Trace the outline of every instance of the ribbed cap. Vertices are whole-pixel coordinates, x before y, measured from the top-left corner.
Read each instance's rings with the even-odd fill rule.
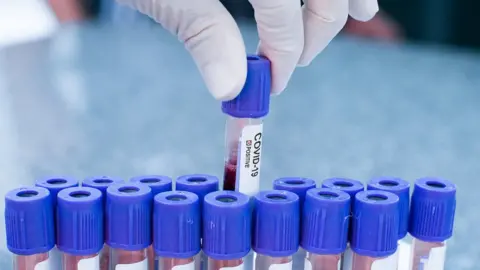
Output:
[[[299,245],[300,221],[300,211],[299,198],[295,193],[281,190],[275,190],[271,191],[260,191],[254,198],[253,226],[253,231],[252,248],[259,254],[275,257],[279,257],[290,256],[297,252]]]
[[[179,191],[169,191],[155,195],[154,202],[154,248],[157,256],[171,258],[189,258],[194,256],[201,250],[200,241],[200,219],[201,217],[198,196],[191,192]]]
[[[152,195],[154,196],[160,193],[173,190],[172,189],[172,180],[170,177],[161,175],[146,175],[142,176],[139,176],[131,178],[130,181],[134,183],[139,183],[148,185],[151,189],[152,191]]]
[[[394,254],[397,249],[399,217],[398,211],[399,197],[393,193],[377,190],[370,190],[357,193],[354,201],[353,214],[353,223],[351,243],[352,250],[358,254],[371,257],[385,257]]]
[[[36,254],[48,252],[54,247],[55,243],[53,211],[50,192],[46,189],[42,187],[34,187],[30,188],[21,188],[13,190],[7,193],[5,197],[5,217],[6,237],[8,250],[14,254],[26,256]]]
[[[222,102],[222,111],[231,116],[239,118],[259,118],[268,114],[269,110],[271,83],[271,68],[270,61],[263,57],[255,55],[249,55],[247,58],[247,76],[245,84],[239,95],[232,100]]]
[[[41,187],[48,189],[50,193],[53,205],[55,208],[57,201],[57,194],[62,190],[66,188],[74,187],[78,186],[78,181],[72,178],[68,177],[58,176],[53,176],[55,177],[50,177],[44,178],[37,180],[35,185]]]
[[[57,246],[60,251],[70,254],[81,256],[96,254],[101,250],[104,244],[103,223],[104,216],[102,194],[99,190],[88,187],[73,187],[62,190],[58,193],[57,216]]]
[[[410,204],[410,184],[406,181],[399,178],[393,177],[378,177],[380,178],[375,178],[370,181],[367,186],[367,190],[381,190],[394,193],[399,197],[399,231],[398,238],[401,239],[407,235],[408,231],[409,212]]]
[[[331,178],[324,180],[322,184],[322,187],[335,189],[339,189],[349,194],[352,199],[355,197],[356,193],[357,193],[364,190],[364,186],[362,182],[356,180],[345,178]],[[353,204],[353,199],[352,202]]]
[[[203,250],[207,256],[217,260],[223,260],[238,259],[242,258],[248,254],[251,248],[251,213],[248,196],[234,191],[216,191],[205,196],[203,214]]]
[[[300,203],[301,208],[304,202],[307,191],[312,188],[316,188],[316,183],[313,179],[298,177],[285,177],[274,180],[273,185],[274,190],[286,190],[294,193],[299,197]]]
[[[132,183],[126,183],[124,184],[116,184],[109,186],[107,190],[106,209],[106,221],[107,225],[106,236],[106,242],[110,247],[133,251],[142,249],[148,247],[152,241],[151,235],[152,197],[151,189],[147,185]]]
[[[415,183],[411,203],[409,231],[412,236],[423,241],[432,242],[441,242],[447,240],[452,236],[456,206],[456,186],[452,183],[446,180],[432,177],[418,179]]]
[[[339,254],[344,252],[346,248],[348,235],[351,200],[349,194],[338,189],[324,188],[315,188],[307,191],[303,211],[303,217],[301,245],[306,251],[316,254]]]
[[[94,188],[100,190],[102,193],[104,200],[106,199],[106,194],[107,188],[111,185],[124,183],[124,180],[117,178],[105,176],[94,176],[92,177],[86,178],[86,179],[82,181],[82,186]]]

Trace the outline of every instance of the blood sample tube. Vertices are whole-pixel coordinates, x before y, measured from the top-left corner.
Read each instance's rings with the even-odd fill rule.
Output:
[[[200,251],[200,217],[201,217],[199,200],[198,196],[193,193],[184,191],[171,191],[156,195],[154,199],[154,246],[155,252],[158,257],[158,270],[197,270],[200,266],[200,258],[196,256]]]
[[[106,243],[110,248],[109,265],[109,269],[121,270],[125,269],[134,270],[148,270],[147,248],[151,245],[152,239],[151,235],[152,203],[152,195],[150,187],[146,185],[135,183],[127,183],[125,184],[116,184],[109,186],[107,190],[106,207],[106,221],[107,225],[106,236]]]
[[[102,199],[105,206],[107,188],[111,185],[124,183],[124,180],[116,178],[105,176],[93,176],[86,179],[82,181],[82,187],[89,187],[97,189],[102,192]],[[104,245],[104,247],[101,252],[100,256],[101,266],[100,270],[108,270],[109,264],[109,260],[110,250],[108,245]],[[107,234],[106,229],[107,229],[106,222],[103,223],[105,228],[104,233],[104,237]]]
[[[161,175],[146,175],[142,176],[132,177],[129,182],[144,184],[148,185],[151,189],[152,193],[152,197],[154,197],[158,194],[164,192],[172,190],[172,180],[170,177]],[[153,246],[149,246],[147,251],[149,264],[149,270],[155,270],[156,261]]]
[[[247,76],[245,84],[241,92],[235,99],[228,101],[222,103],[222,111],[228,115],[225,134],[226,146],[223,190],[234,190],[250,196],[255,195],[259,190],[260,180],[261,151],[263,135],[263,119],[269,112],[270,93],[271,87],[270,64],[268,59],[258,56],[252,55],[247,57]]]
[[[446,241],[452,236],[456,205],[456,186],[452,183],[446,180],[428,177],[419,179],[415,183],[414,190],[412,196],[410,214],[409,232],[414,238],[412,244],[412,259],[409,269],[414,270],[443,270],[446,251]]]
[[[354,200],[352,237],[350,244],[354,255],[343,263],[343,270],[396,270],[398,266],[397,247],[399,220],[399,198],[396,194],[379,190],[370,190],[357,193]]]
[[[305,258],[305,265],[303,269],[308,270],[336,270],[340,269],[341,260],[342,254],[345,250],[347,245],[351,199],[347,193],[338,189],[324,188],[315,188],[307,191],[302,216],[303,221],[301,232],[301,246],[308,252]]]
[[[394,193],[399,197],[399,225],[398,242],[397,257],[402,258],[405,254],[401,254],[403,249],[400,248],[402,244],[405,245],[401,240],[405,238],[408,232],[408,228],[410,199],[410,184],[406,181],[396,177],[379,177],[377,178],[371,179],[367,185],[367,190],[381,190]],[[398,262],[401,264],[404,262],[400,261]],[[400,269],[406,269],[401,267],[400,267]]]
[[[251,251],[251,215],[250,200],[247,195],[233,191],[218,191],[207,194],[204,199],[203,218],[203,250],[208,258],[208,270],[225,270],[230,269],[241,270],[246,269],[244,263],[244,257]]]
[[[316,187],[316,183],[313,179],[298,177],[285,177],[274,180],[273,185],[274,190],[285,190],[293,192],[299,196],[300,206],[300,213],[302,213],[303,206],[306,194],[309,189]],[[298,252],[293,255],[293,269],[303,269],[306,254],[305,250],[301,247],[299,247]],[[302,225],[302,215],[300,215],[300,228]]]
[[[7,193],[5,197],[5,217],[6,237],[8,250],[13,254],[13,270],[48,270],[52,269],[52,262],[49,254],[55,245],[54,222],[52,204],[50,192],[46,189],[42,187],[33,187],[31,188],[18,188]]]
[[[99,190],[88,187],[73,187],[62,190],[58,193],[57,214],[57,243],[58,248],[62,253],[62,270],[100,270],[100,262],[99,253],[103,247],[104,239],[104,228],[103,217],[104,211],[103,207],[102,194]]]
[[[279,190],[274,190],[270,191],[262,191],[254,196],[254,209],[252,219],[252,248],[257,254],[255,261],[255,270],[292,270],[293,263],[292,256],[297,252],[299,245],[300,223],[300,212],[299,197],[294,192]]]

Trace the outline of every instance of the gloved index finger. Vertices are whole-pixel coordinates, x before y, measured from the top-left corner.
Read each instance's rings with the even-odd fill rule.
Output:
[[[271,61],[272,75],[272,93],[277,94],[281,92],[285,89],[292,74],[297,64],[303,49],[304,39],[303,23],[300,2],[299,0],[249,0],[255,11],[255,15],[260,41],[258,49],[258,54],[265,56]]]

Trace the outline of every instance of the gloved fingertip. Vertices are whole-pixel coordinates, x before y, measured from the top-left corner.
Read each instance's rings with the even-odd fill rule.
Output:
[[[227,68],[221,65],[212,64],[206,67],[202,73],[207,87],[210,92],[215,99],[221,101],[225,101],[234,99],[239,94],[242,89],[246,79],[246,71],[240,71],[234,72]]]
[[[379,10],[379,6],[377,0],[350,0],[350,10],[349,12],[351,17],[358,21],[360,21],[365,22],[370,20],[377,14]]]

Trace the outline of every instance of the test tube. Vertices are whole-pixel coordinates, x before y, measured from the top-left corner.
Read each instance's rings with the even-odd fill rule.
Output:
[[[262,191],[254,197],[254,209],[252,219],[253,225],[252,248],[257,254],[255,261],[255,270],[261,270],[271,269],[292,270],[293,265],[292,256],[297,252],[299,245],[300,223],[300,208],[298,195],[289,191],[273,190],[271,191]]]
[[[152,197],[154,197],[158,194],[164,192],[172,190],[172,180],[170,177],[161,175],[146,175],[142,176],[137,176],[130,179],[130,182],[143,184],[148,185],[151,189],[152,193]],[[149,270],[155,270],[156,261],[153,246],[149,246],[147,251],[149,264]]]
[[[136,183],[126,183],[124,184],[116,184],[109,186],[107,190],[106,207],[106,221],[107,225],[106,236],[106,244],[110,247],[109,264],[109,269],[148,270],[147,248],[151,245],[152,240],[151,233],[152,194],[149,186]]]
[[[223,270],[230,269],[241,270],[246,269],[244,263],[244,257],[247,256],[251,248],[251,219],[250,200],[247,195],[233,191],[217,191],[206,195],[204,200],[203,217],[203,250],[208,258],[208,270]]]
[[[301,232],[301,246],[308,252],[305,258],[305,270],[336,270],[341,269],[341,254],[345,251],[347,244],[351,199],[347,193],[338,189],[324,188],[315,188],[307,191],[302,216],[303,223]]]
[[[107,189],[110,185],[123,183],[125,182],[121,179],[105,176],[95,176],[86,178],[82,182],[82,187],[89,187],[94,188],[102,192],[102,197],[103,203],[105,206],[106,198],[106,193]],[[101,265],[100,270],[108,270],[109,264],[109,260],[110,250],[108,245],[104,245],[104,247],[101,252],[100,257]],[[105,228],[104,233],[105,237],[107,233],[106,231],[107,229],[106,222],[103,223]]]
[[[302,214],[305,197],[308,190],[316,187],[316,182],[312,179],[300,177],[282,177],[284,178],[279,178],[273,181],[273,189],[278,190],[285,190],[293,192],[299,196],[300,208],[300,212]],[[293,256],[293,269],[303,269],[306,254],[305,250],[300,246],[298,250]],[[300,213],[300,228],[302,225],[302,216]]]
[[[427,177],[419,179],[415,182],[414,190],[412,196],[410,214],[409,232],[414,238],[412,244],[412,258],[409,269],[414,270],[443,270],[446,251],[446,241],[452,236],[456,204],[456,186],[452,183],[443,179]]]
[[[218,191],[219,187],[219,180],[216,176],[205,174],[190,174],[188,175],[179,176],[176,180],[176,190],[181,191],[186,191],[191,192],[195,194],[199,197],[200,213],[203,213],[203,205],[204,197],[211,192]],[[199,256],[201,259],[201,269],[207,269],[207,265],[208,259],[201,250]],[[203,234],[203,222],[201,219],[200,228],[200,233]],[[201,241],[202,244],[202,238]]]
[[[410,199],[410,184],[406,181],[396,177],[379,177],[371,180],[367,185],[367,190],[381,190],[389,192],[396,194],[399,198],[399,205],[398,209],[399,213],[399,221],[398,240],[404,239],[408,232],[409,211]],[[397,252],[400,252],[398,248]]]
[[[222,111],[229,116],[226,121],[225,140],[226,147],[225,160],[224,180],[223,187],[224,190],[234,190],[253,197],[259,190],[260,182],[261,151],[263,135],[263,118],[269,113],[270,92],[271,88],[270,61],[263,57],[254,55],[247,56],[247,76],[245,84],[239,95],[234,100],[222,102]]]
[[[70,177],[60,176],[53,176],[51,177],[47,177],[39,179],[36,181],[35,185],[41,187],[48,189],[50,193],[52,203],[52,207],[54,215],[54,228],[57,224],[55,220],[56,214],[57,196],[60,191],[67,188],[74,187],[78,186],[78,181]],[[50,253],[52,264],[52,270],[56,270],[61,268],[60,262],[61,260],[61,254],[56,246],[54,247]]]
[[[58,193],[57,214],[57,243],[58,248],[62,253],[62,270],[96,270],[100,269],[100,261],[99,254],[102,249],[104,241],[104,236],[103,232],[104,228],[103,217],[104,211],[103,207],[102,194],[99,190],[88,187],[73,187],[62,190]]]
[[[47,270],[52,269],[52,264],[49,253],[55,245],[54,224],[53,212],[50,192],[46,189],[41,187],[33,187],[31,188],[18,188],[7,193],[5,197],[5,220],[7,247],[9,251],[13,254],[13,270]]]
[[[378,190],[370,190],[357,193],[354,200],[352,237],[350,243],[353,254],[350,261],[345,261],[343,265],[343,270],[396,270],[398,266],[398,258],[396,253],[397,247],[399,220],[399,210],[398,212],[399,197],[394,193]]]
[[[158,270],[197,270],[200,266],[200,258],[195,256],[199,253],[201,248],[200,243],[200,219],[201,217],[199,199],[197,195],[193,193],[184,191],[170,191],[156,195],[154,199],[154,244],[155,252],[158,257]]]

